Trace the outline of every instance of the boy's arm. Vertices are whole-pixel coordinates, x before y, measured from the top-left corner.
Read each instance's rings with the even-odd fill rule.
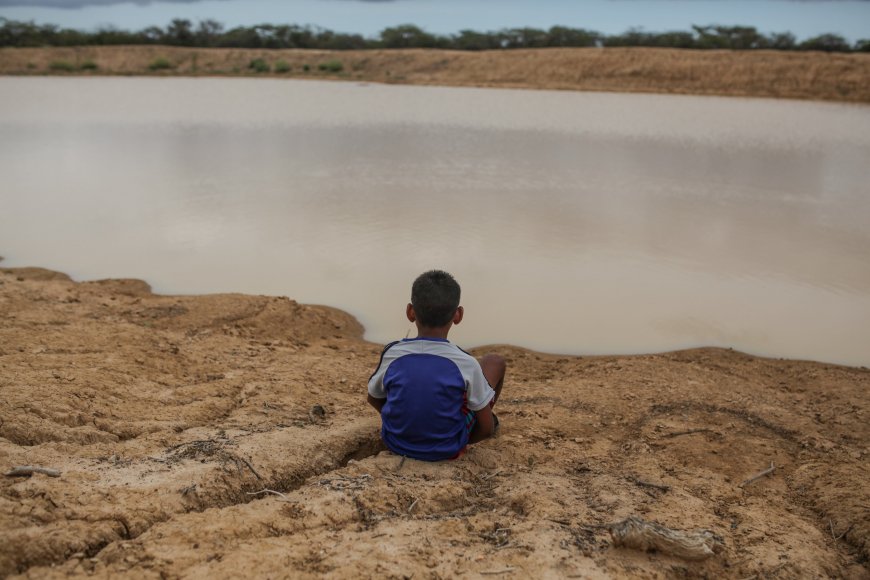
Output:
[[[384,364],[384,358],[390,348],[398,343],[394,342],[387,345],[382,351],[378,366],[370,377],[368,383],[368,389],[367,399],[368,403],[380,413],[386,402],[387,396],[383,383],[384,375],[386,371],[386,367]]]
[[[368,403],[373,407],[380,413],[386,401],[386,398],[376,398],[369,394],[368,393],[367,398]]]
[[[470,434],[469,439],[470,444],[476,443],[490,437],[494,434],[494,423],[491,406],[487,404],[484,408],[476,412],[476,422]]]

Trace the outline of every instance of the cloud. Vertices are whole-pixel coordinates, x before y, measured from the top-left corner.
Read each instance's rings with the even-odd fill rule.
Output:
[[[88,6],[100,6],[130,3],[143,6],[158,3],[195,3],[203,0],[0,0],[0,7],[36,7],[59,8],[76,9]],[[369,3],[385,3],[394,2],[398,0],[354,0]]]
[[[194,3],[202,0],[0,0],[0,7],[10,7],[14,6],[33,7],[61,8],[76,9],[93,5],[108,5],[130,3],[141,5],[148,5],[157,2],[180,3]]]

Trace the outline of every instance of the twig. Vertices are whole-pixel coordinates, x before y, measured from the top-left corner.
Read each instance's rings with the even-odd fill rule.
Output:
[[[485,575],[499,575],[513,572],[517,569],[513,567],[510,567],[498,570],[482,571],[478,574]]]
[[[188,445],[204,443],[210,443],[214,444],[219,442],[209,439],[211,440],[195,440],[181,443],[167,448],[167,452],[172,451],[181,447]]]
[[[404,456],[401,456],[401,459],[395,471],[398,472],[403,466],[406,460],[406,456],[402,455]]]
[[[712,432],[712,430],[708,428],[699,428],[695,429],[691,429],[683,431],[676,432],[663,435],[664,438],[672,438],[684,435],[706,432]]]
[[[410,515],[412,511],[413,511],[419,501],[419,498],[415,498],[415,499],[410,505],[407,511]]]
[[[850,525],[841,535],[834,539],[838,541],[847,535],[852,529],[854,526],[854,524],[850,524]]]
[[[664,492],[670,491],[671,487],[666,485],[658,484],[649,482],[636,478],[632,478],[632,482],[639,486],[657,489]]]
[[[264,493],[269,494],[275,495],[280,497],[287,501],[291,501],[285,494],[269,489],[265,489],[255,492],[249,492],[245,495],[259,495]]]
[[[570,521],[566,520],[559,519],[547,518],[547,520],[561,525],[563,526],[570,527],[571,525]]]
[[[746,480],[741,483],[738,487],[742,488],[747,485],[761,478],[774,472],[776,468],[773,462],[771,462],[770,467],[762,471]]]
[[[498,475],[503,471],[500,469],[490,474],[485,474],[479,478],[482,480],[487,480],[496,476]]]
[[[30,476],[36,473],[42,474],[51,477],[61,477],[61,472],[56,469],[38,466],[14,466],[11,470],[5,473],[6,476],[13,477],[17,477]]]
[[[844,537],[851,531],[855,524],[850,524],[846,530],[841,534],[839,536],[835,536],[834,527],[831,519],[829,517],[829,523],[832,537],[835,542],[838,541]]]
[[[249,461],[244,458],[239,456],[235,456],[237,459],[244,463],[257,478],[258,480],[262,480],[263,479],[260,475],[254,468]]]

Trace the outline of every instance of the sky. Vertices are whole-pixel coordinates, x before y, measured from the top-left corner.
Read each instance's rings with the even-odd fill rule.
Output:
[[[162,0],[0,0],[0,16],[13,20],[29,20],[85,30],[109,26],[136,31],[152,25],[164,26],[175,17],[193,20],[214,19],[228,27],[269,23],[316,25],[336,31],[374,36],[387,27],[411,22],[432,33],[451,34],[463,29],[486,31],[525,26],[545,28],[555,25],[592,29],[608,34],[620,33],[634,27],[649,31],[690,30],[692,24],[751,25],[763,32],[791,32],[801,39],[829,32],[840,34],[851,42],[870,37],[870,1],[866,0]]]

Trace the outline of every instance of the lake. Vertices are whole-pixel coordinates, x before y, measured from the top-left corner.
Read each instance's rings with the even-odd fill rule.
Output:
[[[238,292],[279,295],[348,310],[366,326],[368,340],[383,342],[405,336],[410,327],[403,315],[414,276],[431,267],[452,271],[462,285],[466,318],[450,337],[464,346],[506,342],[548,352],[579,354],[641,353],[697,346],[722,346],[767,356],[809,359],[870,366],[870,106],[756,99],[398,86],[270,79],[0,78],[0,253],[4,266],[41,266],[64,271],[79,279],[131,277],[146,279],[158,293]]]

